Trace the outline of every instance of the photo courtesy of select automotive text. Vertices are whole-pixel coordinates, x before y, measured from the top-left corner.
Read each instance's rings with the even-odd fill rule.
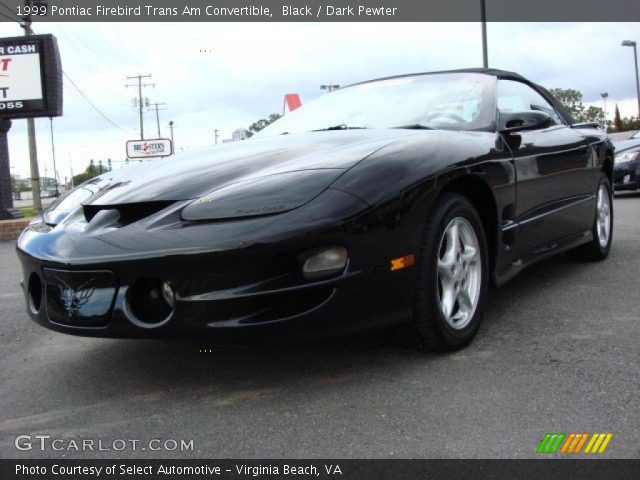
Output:
[[[0,480],[275,479],[389,480],[442,479],[640,479],[640,4],[634,0],[147,0],[0,0]]]

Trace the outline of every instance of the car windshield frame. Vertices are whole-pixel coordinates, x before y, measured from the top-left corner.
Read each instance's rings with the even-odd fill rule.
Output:
[[[474,117],[464,124],[458,124],[434,126],[426,124],[427,129],[454,131],[490,131],[495,132],[496,120],[495,90],[497,81],[496,76],[481,72],[435,72],[419,74],[398,76],[362,82],[347,86],[313,99],[301,107],[269,125],[255,135],[256,138],[296,133],[305,133],[316,131],[358,129],[373,129],[416,128],[419,122],[413,121],[408,117],[405,122],[399,121],[395,124],[383,125],[359,125],[338,116],[327,124],[316,124],[309,128],[291,128],[299,117],[307,115],[307,111],[313,112],[325,103],[329,106],[337,104],[341,96],[354,92],[360,92],[369,88],[373,89],[384,87],[388,85],[393,86],[416,82],[419,88],[421,82],[427,83],[434,77],[451,77],[451,82],[462,82],[465,78],[474,84],[478,84],[480,88],[480,100]],[[302,117],[304,123],[311,125],[307,118]],[[438,78],[440,84],[447,79]],[[345,117],[350,114],[346,110]],[[444,94],[451,94],[445,90]],[[376,114],[375,110],[372,115]]]

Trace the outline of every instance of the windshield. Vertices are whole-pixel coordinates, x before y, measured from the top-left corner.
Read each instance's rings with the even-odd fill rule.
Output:
[[[434,74],[404,77],[369,82],[340,89],[311,101],[263,129],[257,136],[267,136],[327,129],[364,128],[425,128],[459,130],[487,130],[492,124],[494,112],[490,100],[493,77],[484,74],[464,73],[450,74]]]

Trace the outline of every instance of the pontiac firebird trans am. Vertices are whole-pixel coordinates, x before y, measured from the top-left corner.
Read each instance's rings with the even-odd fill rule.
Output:
[[[274,340],[339,335],[389,327],[405,345],[441,351],[457,349],[469,342],[479,328],[490,286],[502,284],[531,263],[567,250],[584,259],[603,260],[609,253],[612,236],[612,193],[613,145],[594,124],[577,124],[546,90],[511,72],[470,68],[456,71],[398,76],[360,83],[326,94],[271,124],[253,138],[108,172],[71,190],[23,232],[17,244],[28,314],[40,325],[64,333],[103,337],[198,336],[215,341]]]

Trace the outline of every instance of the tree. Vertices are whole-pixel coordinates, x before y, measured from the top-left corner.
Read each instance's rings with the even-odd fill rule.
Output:
[[[550,91],[555,98],[560,102],[570,115],[577,120],[584,108],[582,101],[583,96],[580,91],[571,89],[553,88]]]
[[[615,110],[614,125],[615,131],[619,132],[622,131],[623,126],[618,105],[616,104]]]
[[[574,119],[577,123],[586,122],[597,122],[604,126],[605,120],[604,109],[594,106],[585,107],[582,102],[583,96],[580,91],[571,89],[553,88],[550,91],[555,98],[560,102],[567,111]]]
[[[272,113],[267,117],[259,120],[250,125],[248,128],[247,136],[250,137],[254,134],[257,133],[270,124],[279,119],[282,116],[276,113]]]
[[[78,185],[86,181],[99,175],[98,169],[95,166],[94,160],[92,159],[84,172],[74,176],[73,179],[73,184]]]

